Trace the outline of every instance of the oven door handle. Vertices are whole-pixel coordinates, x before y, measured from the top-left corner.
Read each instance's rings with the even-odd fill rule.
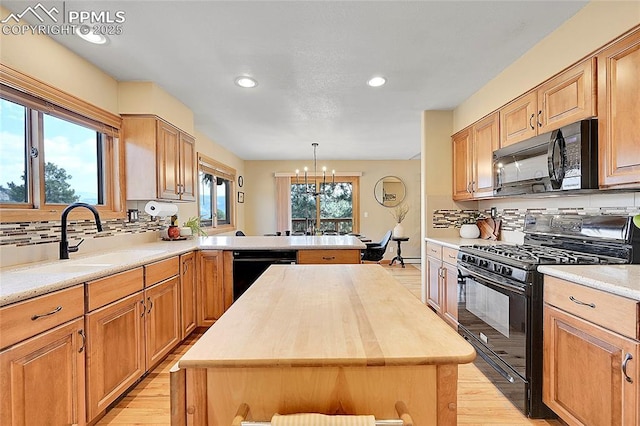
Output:
[[[484,360],[497,372],[508,381],[511,383],[515,383],[515,378],[512,376],[504,369],[494,361],[487,355],[481,350],[477,349],[476,354],[480,356]],[[475,346],[467,336],[463,336],[465,340],[467,340],[473,346]]]
[[[521,287],[498,282],[485,276],[478,273],[458,263],[458,269],[464,271],[468,273],[467,277],[471,277],[476,280],[484,284],[488,284],[491,286],[503,289],[504,290],[522,295],[526,295],[526,289]]]

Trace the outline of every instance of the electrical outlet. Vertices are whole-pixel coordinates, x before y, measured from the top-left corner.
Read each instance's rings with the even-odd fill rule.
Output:
[[[497,215],[497,208],[495,207],[491,207],[491,218],[495,218]]]
[[[389,246],[389,252],[392,253],[394,252],[394,248],[393,246]]]

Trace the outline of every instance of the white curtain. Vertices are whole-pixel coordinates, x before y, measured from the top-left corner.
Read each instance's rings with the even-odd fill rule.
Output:
[[[275,177],[276,181],[276,210],[277,230],[282,232],[282,235],[285,235],[285,231],[291,230],[291,224],[292,220],[291,213],[291,177],[287,176]]]

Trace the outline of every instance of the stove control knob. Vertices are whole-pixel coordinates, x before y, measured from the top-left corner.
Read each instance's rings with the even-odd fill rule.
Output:
[[[512,268],[506,266],[502,268],[502,274],[505,275],[509,275],[509,277],[512,273]]]
[[[479,266],[485,268],[487,268],[489,266],[489,262],[486,260],[480,260],[479,262]]]

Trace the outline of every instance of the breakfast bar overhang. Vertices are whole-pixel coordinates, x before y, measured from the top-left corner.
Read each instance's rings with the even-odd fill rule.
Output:
[[[404,402],[416,425],[455,425],[457,412],[457,365],[471,362],[475,357],[475,350],[450,327],[378,265],[277,265],[269,268],[254,284],[195,344],[178,362],[171,374],[172,425],[231,425],[238,408],[244,404],[249,406],[248,420],[267,421],[275,414],[311,413],[373,415],[378,419],[397,418],[395,403]]]

